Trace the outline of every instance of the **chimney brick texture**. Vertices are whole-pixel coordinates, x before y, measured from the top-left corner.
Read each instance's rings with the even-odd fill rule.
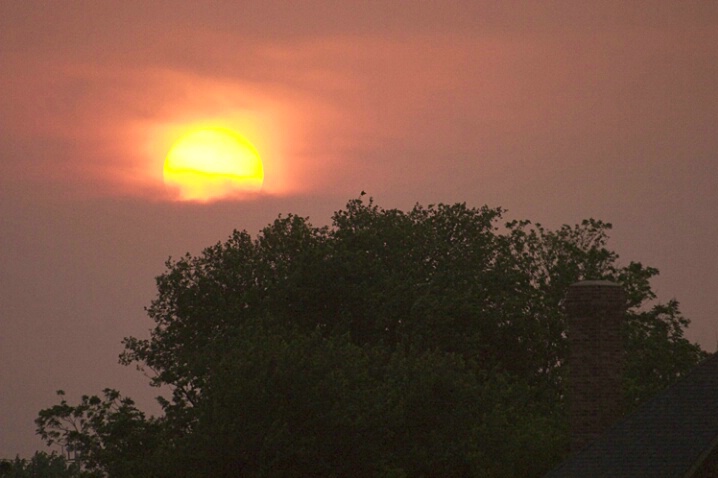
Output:
[[[571,444],[571,451],[576,452],[594,440],[621,416],[623,401],[622,373],[623,367],[623,348],[621,330],[626,307],[626,295],[621,286],[609,281],[581,281],[570,286],[565,301],[565,306],[568,317],[569,364],[568,391]]]

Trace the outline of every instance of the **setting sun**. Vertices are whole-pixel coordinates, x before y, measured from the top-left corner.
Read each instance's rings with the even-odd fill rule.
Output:
[[[181,200],[205,202],[257,191],[261,189],[264,177],[263,165],[258,152],[248,140],[230,129],[219,127],[212,127],[195,130],[179,138],[172,146],[165,159],[163,172],[165,185],[177,192]]]

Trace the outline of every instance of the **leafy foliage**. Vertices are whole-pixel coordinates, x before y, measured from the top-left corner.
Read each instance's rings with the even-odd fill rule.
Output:
[[[100,475],[86,471],[81,470],[79,464],[67,461],[63,456],[55,454],[48,454],[44,452],[36,452],[30,460],[22,459],[18,457],[14,460],[0,460],[0,478],[99,478]]]
[[[155,324],[148,339],[126,338],[121,363],[136,364],[150,376],[153,385],[171,387],[171,397],[161,400],[165,414],[161,419],[147,419],[116,391],[105,391],[104,399],[86,396],[75,408],[64,402],[39,414],[40,434],[50,443],[60,440],[80,453],[88,469],[105,471],[111,476],[198,476],[539,476],[563,456],[567,444],[563,389],[567,348],[562,300],[570,283],[584,279],[606,279],[621,283],[627,292],[626,338],[629,352],[625,384],[634,405],[683,374],[704,356],[701,350],[682,336],[688,321],[680,314],[677,303],[657,304],[649,283],[658,270],[633,262],[620,267],[617,254],[607,248],[609,224],[594,220],[553,230],[523,220],[502,224],[503,209],[470,208],[463,204],[416,207],[409,211],[385,210],[357,198],[334,214],[331,227],[315,227],[298,215],[281,216],[254,238],[236,230],[227,241],[207,248],[200,254],[167,261],[167,271],[157,279],[158,295],[146,311]]]
[[[98,396],[83,396],[79,404],[73,407],[63,398],[59,404],[41,411],[36,421],[38,433],[48,445],[59,444],[88,471],[101,476],[103,471],[114,477],[132,477],[141,476],[147,471],[148,457],[155,447],[159,429],[157,421],[146,419],[144,413],[138,410],[131,399],[121,397],[118,391],[110,389],[104,389],[102,398]],[[59,396],[64,397],[64,391],[58,391]]]
[[[626,328],[626,337],[627,349],[632,351],[625,370],[626,391],[628,406],[635,406],[668,386],[703,359],[706,354],[695,345],[684,339],[684,331],[690,322],[680,313],[677,300],[672,300],[665,304],[658,304],[649,310],[632,314]]]

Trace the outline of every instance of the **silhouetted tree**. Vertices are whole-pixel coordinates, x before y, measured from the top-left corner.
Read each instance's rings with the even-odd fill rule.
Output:
[[[85,470],[98,476],[127,477],[151,476],[148,472],[152,469],[160,435],[160,425],[156,419],[147,419],[144,414],[136,408],[132,400],[122,396],[116,390],[105,389],[102,396],[83,396],[79,404],[71,405],[65,400],[63,391],[57,391],[62,401],[57,405],[41,411],[36,421],[38,434],[49,445],[58,444],[72,456]]]
[[[0,460],[0,478],[101,478],[100,474],[90,472],[81,470],[79,464],[67,461],[64,457],[56,454],[48,454],[44,452],[36,452],[29,460],[17,458],[14,460]]]
[[[171,397],[162,400],[164,416],[149,420],[112,390],[103,398],[85,396],[75,408],[64,402],[40,413],[40,432],[48,441],[64,440],[80,450],[88,468],[119,477],[142,471],[148,476],[539,476],[561,458],[567,442],[563,392],[567,345],[562,300],[570,283],[583,279],[608,279],[624,285],[630,301],[625,323],[628,348],[627,391],[635,404],[677,378],[703,358],[703,352],[682,335],[688,321],[680,314],[677,303],[657,304],[649,283],[658,270],[633,262],[621,267],[617,254],[607,248],[609,224],[594,220],[553,230],[525,221],[502,222],[502,208],[470,208],[463,204],[416,207],[409,211],[385,210],[359,198],[334,214],[331,227],[315,227],[298,215],[281,216],[255,238],[236,230],[227,241],[205,249],[201,254],[167,261],[167,271],[157,278],[158,295],[147,310],[155,325],[149,338],[126,337],[122,364],[136,364],[152,377],[152,385],[171,387]],[[75,429],[61,426],[68,417],[85,424]]]

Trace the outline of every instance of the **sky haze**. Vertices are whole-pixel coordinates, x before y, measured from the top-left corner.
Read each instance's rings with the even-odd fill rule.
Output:
[[[123,336],[142,336],[152,325],[142,309],[154,298],[154,277],[163,272],[165,260],[225,240],[234,228],[255,234],[282,212],[309,216],[314,225],[328,224],[332,213],[364,190],[383,208],[409,208],[418,204],[462,202],[508,208],[507,219],[529,219],[552,228],[593,217],[614,224],[610,246],[626,261],[640,261],[662,271],[654,283],[660,300],[679,299],[684,314],[694,322],[687,335],[712,352],[718,342],[718,226],[718,2],[711,0],[681,2],[487,1],[216,1],[7,1],[0,1],[0,407],[0,457],[28,456],[43,445],[34,435],[36,411],[55,404],[54,390],[65,389],[70,401],[114,386],[152,412],[158,410],[143,374],[117,364]],[[165,155],[180,134],[207,123],[231,127],[251,140],[264,161],[265,178],[262,192],[242,199],[199,204],[177,201],[161,180]]]

